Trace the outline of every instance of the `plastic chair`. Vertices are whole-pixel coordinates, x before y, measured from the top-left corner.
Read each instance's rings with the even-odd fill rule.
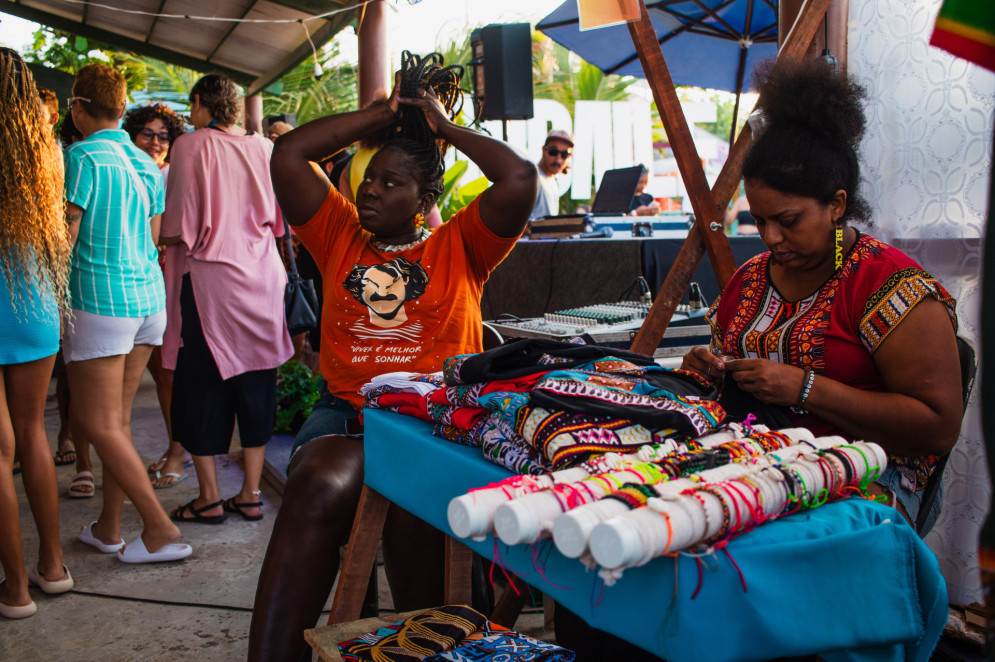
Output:
[[[957,335],[958,354],[962,379],[963,408],[966,413],[977,370],[976,349],[970,341]],[[916,531],[922,536],[922,531],[932,505],[935,499],[941,483],[946,464],[949,458],[949,452],[938,459],[934,470],[927,482],[926,486],[923,491],[919,510],[915,524]]]

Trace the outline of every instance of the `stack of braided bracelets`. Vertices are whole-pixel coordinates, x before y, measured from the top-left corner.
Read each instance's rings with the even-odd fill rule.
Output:
[[[493,530],[506,544],[532,543],[551,535],[563,556],[580,559],[589,566],[599,566],[607,585],[615,582],[624,568],[641,566],[656,557],[695,548],[707,549],[772,519],[862,491],[887,468],[887,455],[876,443],[848,442],[840,437],[815,438],[805,429],[797,428],[775,431],[756,426],[730,428],[694,441],[688,450],[648,459],[648,452],[616,457],[609,462],[591,463],[539,477],[515,477],[452,499],[448,512],[450,525],[456,536],[482,538]]]
[[[624,455],[608,453],[574,467],[538,476],[525,475],[513,476],[494,484],[472,490],[467,494],[452,500],[448,508],[448,521],[456,537],[481,540],[495,531],[497,510],[502,506],[524,499],[539,504],[533,508],[512,506],[532,522],[533,526],[522,526],[520,535],[507,530],[498,536],[509,544],[530,543],[552,534],[552,519],[567,510],[597,500],[626,484],[634,482],[649,483],[726,463],[735,455],[756,454],[773,448],[760,449],[749,440],[743,426],[733,423],[721,431],[681,445],[670,439],[656,446],[644,446],[637,452]],[[735,442],[733,450],[724,453],[721,444]],[[754,426],[757,431],[768,431],[764,426]]]

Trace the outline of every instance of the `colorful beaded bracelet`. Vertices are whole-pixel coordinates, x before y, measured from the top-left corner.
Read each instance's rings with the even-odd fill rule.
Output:
[[[814,382],[815,374],[812,370],[805,368],[805,376],[797,405],[789,407],[792,411],[798,414],[805,415],[809,413],[804,405],[809,395]]]

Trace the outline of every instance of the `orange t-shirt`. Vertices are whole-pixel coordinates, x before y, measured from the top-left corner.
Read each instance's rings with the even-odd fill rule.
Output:
[[[431,234],[428,239],[411,249],[384,253],[370,246],[371,234],[360,227],[356,208],[331,187],[326,199],[314,217],[294,230],[317,263],[323,277],[320,365],[330,393],[361,409],[364,401],[358,390],[375,375],[394,371],[433,372],[441,369],[444,360],[451,356],[481,351],[482,329],[480,302],[483,286],[490,273],[514,247],[517,238],[500,238],[484,225],[479,215],[479,197]]]

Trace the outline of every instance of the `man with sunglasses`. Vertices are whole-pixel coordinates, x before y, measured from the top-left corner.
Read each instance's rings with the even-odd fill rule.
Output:
[[[543,153],[538,165],[539,175],[539,193],[533,210],[530,216],[530,220],[558,214],[559,208],[559,188],[555,177],[566,169],[568,160],[572,154],[574,143],[571,135],[565,131],[554,129],[548,133],[545,143],[542,149]]]

